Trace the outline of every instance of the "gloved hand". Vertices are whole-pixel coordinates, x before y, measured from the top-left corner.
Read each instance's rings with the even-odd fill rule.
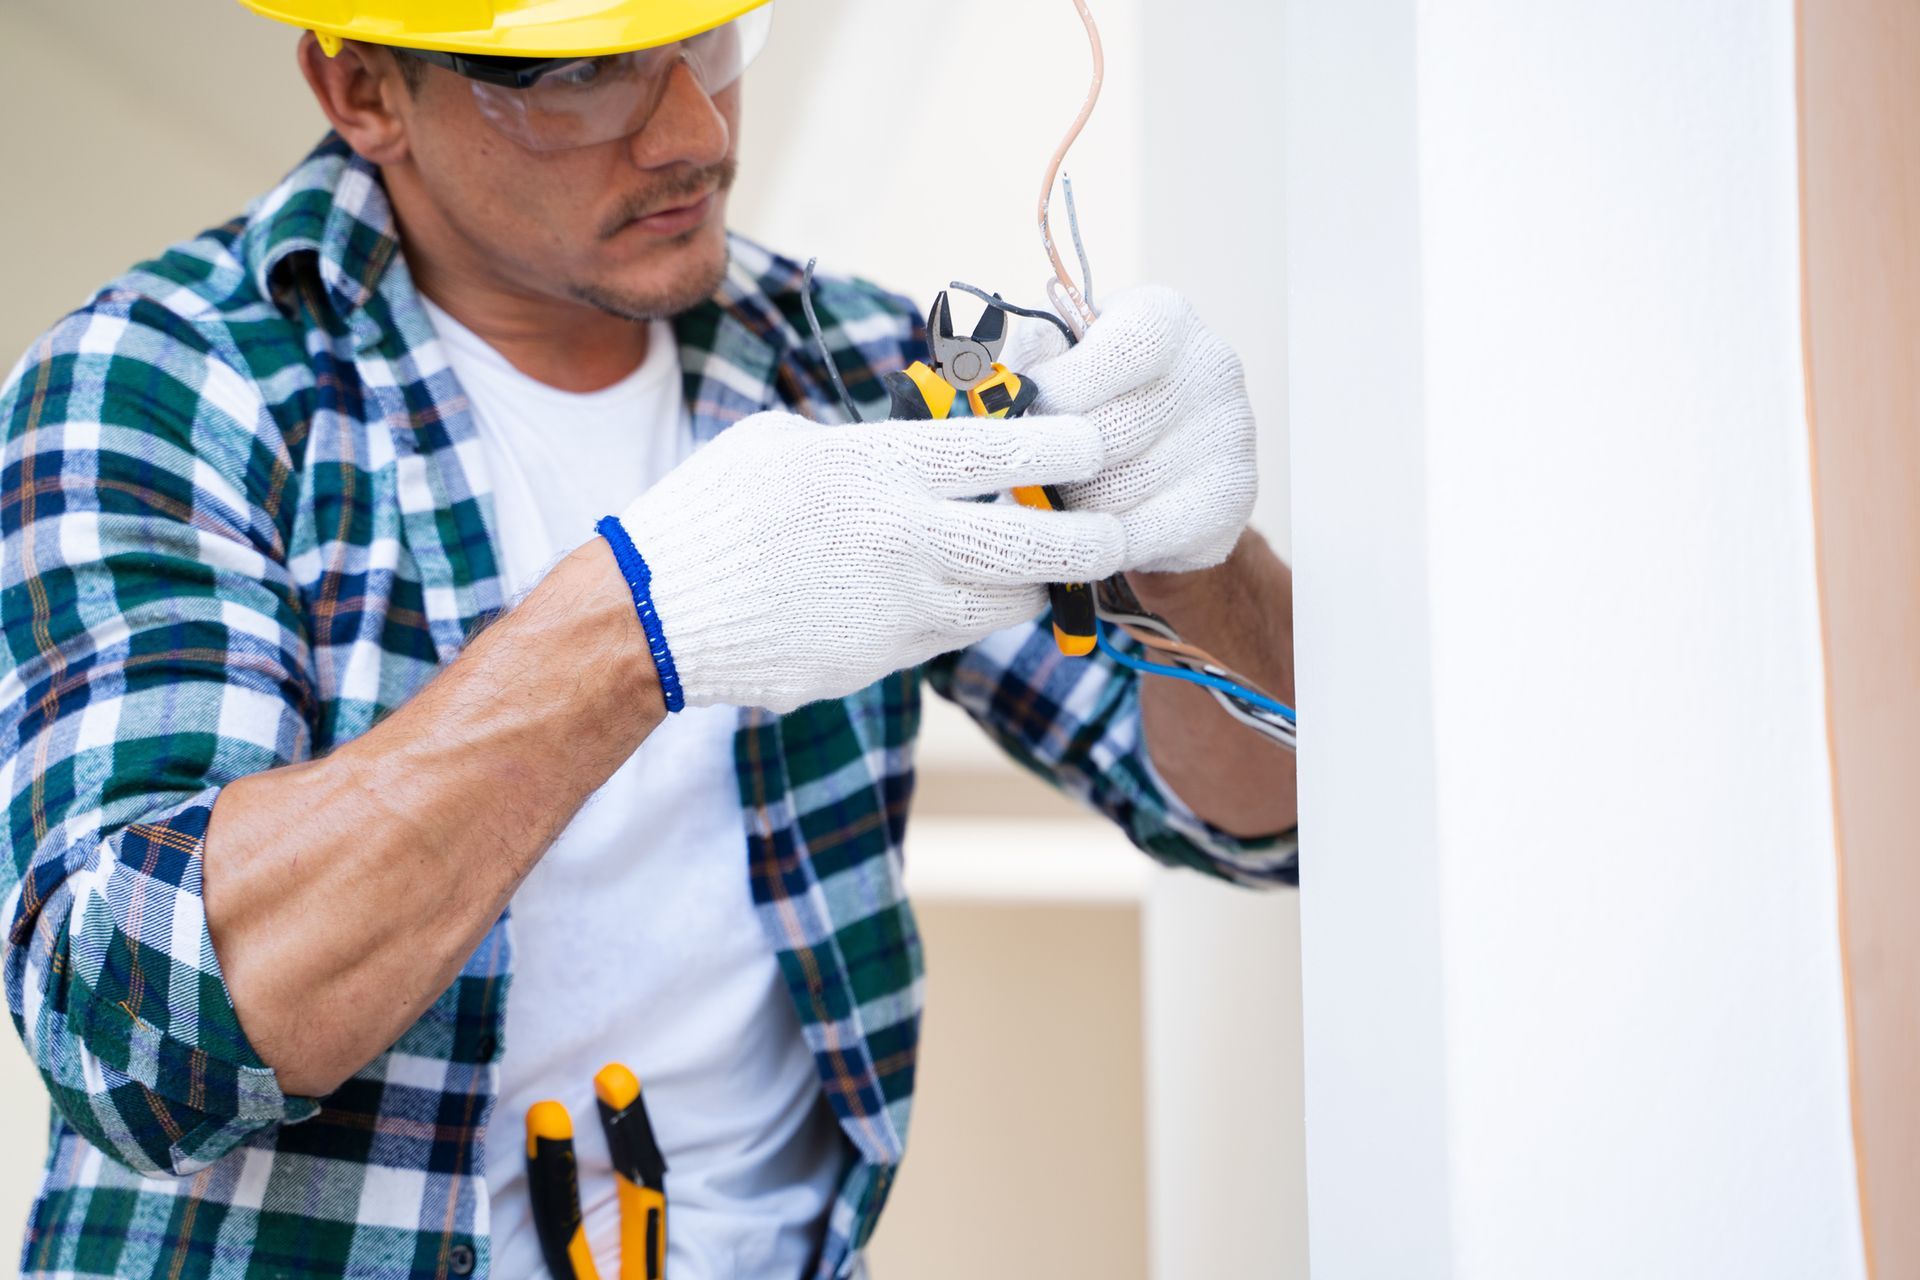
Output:
[[[1020,484],[1083,481],[1097,473],[1105,457],[1099,431],[1085,418],[1032,416],[1010,421],[899,422],[825,427],[782,412],[764,412],[737,423],[633,502],[618,518],[650,571],[653,604],[688,703],[758,706],[783,713],[811,701],[846,695],[894,672],[1038,615],[1046,604],[1045,582],[1097,580],[1119,569],[1126,538],[1116,517],[1093,512],[1049,512],[965,500]]]
[[[1107,461],[1094,477],[1059,486],[1068,509],[1115,514],[1127,532],[1125,569],[1158,572],[1190,571],[1215,565],[1226,559],[1251,515],[1257,488],[1254,419],[1239,358],[1225,342],[1204,327],[1182,296],[1163,288],[1142,286],[1102,300],[1100,316],[1071,351],[1055,327],[1030,321],[1021,324],[1002,360],[1016,373],[1032,377],[1040,389],[1035,411],[1051,414],[1086,414],[1099,426]]]

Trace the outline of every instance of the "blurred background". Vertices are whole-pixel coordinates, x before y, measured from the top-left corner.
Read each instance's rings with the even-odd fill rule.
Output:
[[[871,1254],[877,1276],[1291,1277],[1306,1275],[1297,902],[1293,894],[1249,894],[1155,868],[1112,833],[1009,765],[956,712],[932,705],[907,868],[929,953],[928,1007],[912,1152]],[[1086,90],[1088,46],[1069,0],[780,0],[773,44],[749,76],[733,226],[783,252],[923,298],[956,277],[1038,304],[1047,270],[1033,221],[1039,176]],[[41,330],[126,266],[239,211],[298,161],[324,128],[293,63],[294,34],[222,0],[7,0],[0,8],[0,166],[11,179],[0,222],[8,263],[0,305],[0,367],[10,368]],[[1262,424],[1261,529],[1284,555],[1288,542],[1281,7],[1224,0],[1094,0],[1110,60],[1105,98],[1070,162],[1099,292],[1149,280],[1179,287],[1244,356]],[[0,1258],[13,1259],[44,1150],[45,1094],[11,1033],[0,1047]]]

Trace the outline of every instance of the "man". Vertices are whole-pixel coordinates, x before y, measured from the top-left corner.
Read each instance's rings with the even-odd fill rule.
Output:
[[[551,1096],[590,1116],[593,1071],[613,1059],[638,1071],[670,1171],[672,1276],[854,1276],[903,1154],[911,1099],[922,961],[899,865],[922,680],[962,705],[1017,758],[1111,817],[1154,856],[1248,882],[1294,878],[1292,762],[1189,687],[1058,654],[1044,620],[1045,584],[1126,572],[1147,606],[1284,698],[1291,692],[1289,573],[1250,531],[1252,422],[1233,355],[1164,290],[1115,296],[1080,346],[1034,366],[1042,413],[1010,422],[843,424],[803,326],[797,267],[725,232],[743,69],[766,32],[764,7],[630,0],[504,9],[495,28],[437,32],[421,6],[247,1],[305,28],[298,59],[334,134],[245,216],[124,275],[35,344],[2,394],[5,666],[0,743],[9,813],[4,955],[8,1006],[55,1102],[51,1148],[21,1267],[27,1276],[522,1276],[540,1272],[519,1131],[531,1102]],[[903,300],[837,280],[818,289],[828,345],[871,416],[925,339]],[[605,1151],[581,1125],[579,1177],[589,1240],[612,1275],[616,1207]],[[1043,481],[1063,486],[1070,511],[1040,512],[976,497]]]

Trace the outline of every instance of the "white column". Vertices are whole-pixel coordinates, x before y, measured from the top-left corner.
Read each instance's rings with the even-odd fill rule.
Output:
[[[1413,7],[1411,0],[1317,0],[1288,8],[1288,111],[1291,425],[1293,429],[1296,640],[1302,736],[1302,920],[1310,1241],[1314,1274],[1325,1279],[1451,1276],[1446,1176],[1444,1056],[1426,536],[1427,444],[1422,345]]]
[[[1292,891],[1256,894],[1183,873],[1161,873],[1151,880],[1142,913],[1147,1087],[1151,1275],[1162,1280],[1211,1277],[1305,1280],[1307,1265],[1299,953],[1299,899]],[[1280,75],[1285,15],[1281,7],[1231,0],[1140,5],[1144,76],[1110,83],[1114,103],[1142,112],[1143,277],[1183,290],[1205,320],[1241,353],[1259,419],[1261,496],[1254,522],[1281,554],[1290,546],[1286,425],[1285,92]]]
[[[1316,1277],[1849,1277],[1863,1274],[1852,1160],[1801,353],[1792,0],[1543,4],[1535,0],[1294,0],[1290,7],[1291,355],[1305,785],[1304,913],[1310,1221]]]

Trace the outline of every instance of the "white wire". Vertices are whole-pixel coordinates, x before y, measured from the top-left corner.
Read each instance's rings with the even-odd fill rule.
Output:
[[[1297,751],[1297,731],[1282,719],[1270,716],[1259,709],[1238,700],[1221,690],[1209,689],[1211,696],[1234,719],[1291,751]],[[1101,619],[1111,624],[1147,630],[1176,643],[1183,643],[1177,632],[1161,619],[1100,608],[1095,611]],[[1187,655],[1156,652],[1156,659],[1169,659],[1185,667],[1252,687],[1252,682],[1235,671],[1195,660]]]
[[[1181,643],[1180,637],[1170,626],[1160,619],[1147,616],[1113,611],[1099,607],[1096,612],[1101,619],[1115,624],[1149,630],[1170,641]]]
[[[1235,670],[1200,660],[1186,654],[1155,650],[1148,647],[1155,661],[1172,662],[1188,669],[1227,680],[1268,697],[1258,682]],[[1167,640],[1177,644],[1185,643],[1177,631],[1160,619],[1142,615],[1126,614],[1099,608],[1095,612],[1104,621],[1121,626],[1150,631]]]
[[[1269,722],[1228,695],[1218,690],[1209,690],[1224,711],[1236,720],[1286,749],[1297,753],[1297,734],[1282,722]]]

